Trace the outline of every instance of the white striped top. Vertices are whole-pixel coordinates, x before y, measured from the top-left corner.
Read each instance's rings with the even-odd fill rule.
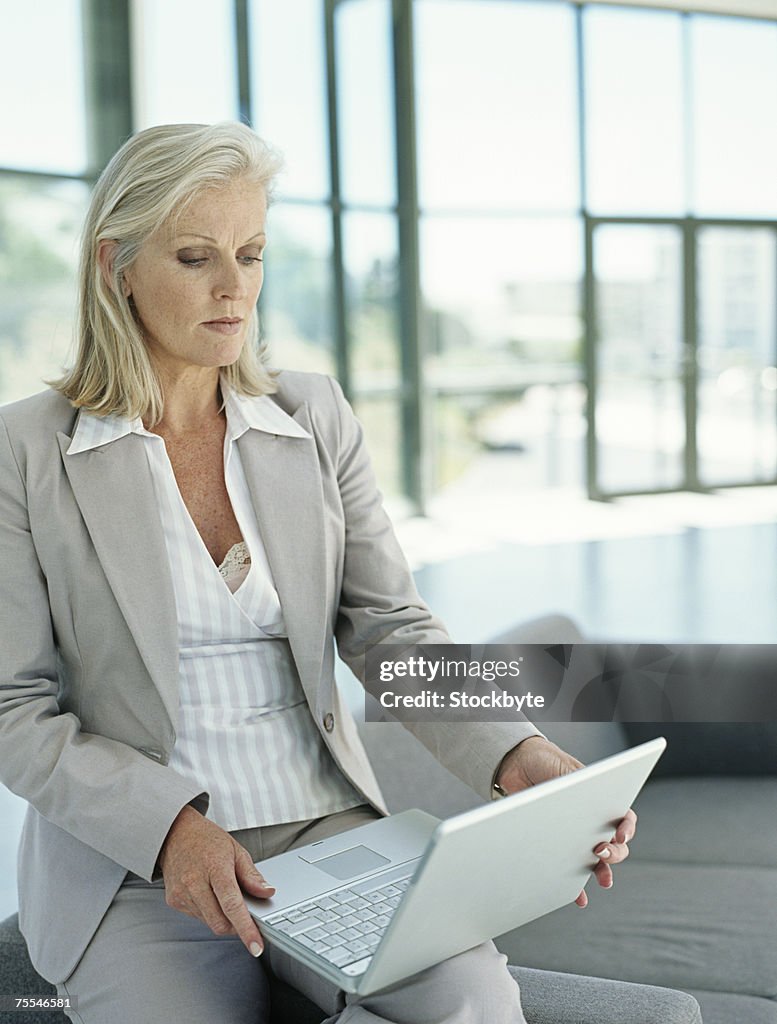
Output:
[[[236,440],[250,428],[292,436],[310,435],[266,396],[251,398],[236,395],[222,383],[227,421],[224,448],[225,481],[233,509],[250,557],[250,568],[233,593],[211,557],[181,497],[163,438],[144,429],[141,419],[131,420],[115,416],[99,417],[82,412],[68,453],[69,457],[135,432],[146,439],[145,450],[160,510],[177,605],[179,644],[180,704],[176,740],[169,765],[210,792],[209,818],[228,830],[320,817],[364,802],[339,770],[317,729],[304,696],[286,634],[282,611],[260,533]]]

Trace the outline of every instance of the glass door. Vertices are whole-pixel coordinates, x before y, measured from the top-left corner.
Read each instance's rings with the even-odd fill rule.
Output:
[[[773,481],[777,475],[777,333],[775,283],[777,279],[777,233],[774,229],[719,226],[701,227],[698,236],[698,300],[699,322],[698,371],[698,459],[700,484],[708,487]]]
[[[686,417],[686,364],[684,338],[682,285],[683,279],[682,230],[678,224],[604,224],[596,225],[593,234],[593,299],[589,328],[593,327],[593,359],[588,362],[594,398],[592,433],[595,473],[594,496],[607,497],[619,494],[677,489],[685,485]]]
[[[590,229],[588,290],[589,376],[589,485],[592,497],[607,498],[628,494],[772,483],[777,481],[777,233],[774,224],[678,221],[662,223],[595,222]]]

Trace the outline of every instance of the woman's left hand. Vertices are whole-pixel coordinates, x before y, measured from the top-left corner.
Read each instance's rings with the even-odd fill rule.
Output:
[[[501,764],[497,781],[509,794],[519,792],[539,783],[571,773],[583,767],[582,763],[542,736],[532,736],[523,741],[506,755]],[[594,853],[600,860],[594,870],[599,886],[610,889],[613,883],[612,866],[625,860],[629,854],[628,844],[636,833],[637,815],[630,809],[619,823],[611,840],[594,848]],[[574,901],[581,907],[585,907],[589,900],[583,890]]]

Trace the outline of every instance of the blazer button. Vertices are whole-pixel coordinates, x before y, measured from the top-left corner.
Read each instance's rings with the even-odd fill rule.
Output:
[[[326,714],[323,720],[324,727],[327,732],[331,733],[334,729],[335,722],[333,714],[331,712]]]

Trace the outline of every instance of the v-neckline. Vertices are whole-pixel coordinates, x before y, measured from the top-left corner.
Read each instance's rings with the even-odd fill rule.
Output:
[[[162,437],[165,458],[173,481],[176,494],[190,527],[197,539],[201,550],[226,592],[233,598],[243,614],[247,614],[237,599],[237,594],[243,589],[254,570],[255,560],[251,555],[250,547],[245,539],[244,532],[233,505],[233,513],[240,529],[242,539],[239,543],[245,544],[250,560],[249,571],[234,592],[229,587],[219,568],[208,549],[203,537],[194,520],[181,492],[170,457]],[[227,553],[233,549],[237,545],[232,545]],[[232,505],[232,498],[229,494],[229,500]]]

